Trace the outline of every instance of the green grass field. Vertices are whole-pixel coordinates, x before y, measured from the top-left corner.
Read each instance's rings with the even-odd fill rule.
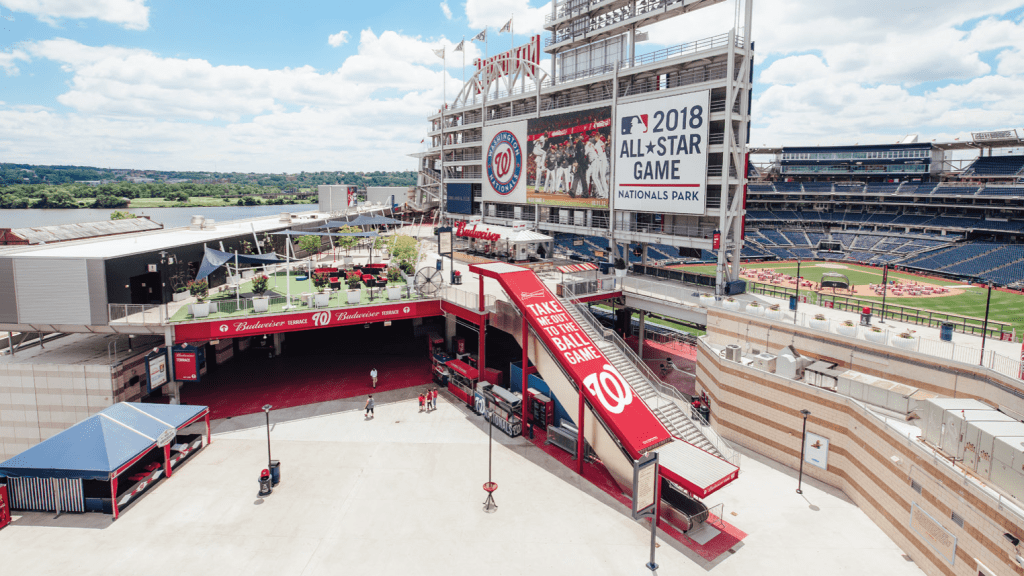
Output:
[[[987,289],[982,287],[971,287],[949,280],[922,277],[889,270],[889,279],[913,280],[931,285],[956,287],[965,291],[961,294],[935,297],[886,298],[886,306],[904,306],[944,313],[984,319]],[[1017,329],[1018,335],[1024,332],[1024,295],[993,290],[990,307],[990,320],[1009,323]],[[882,269],[843,263],[846,269],[839,269],[817,265],[825,263],[808,262],[801,264],[800,273],[804,278],[816,282],[820,281],[822,273],[831,271],[845,274],[856,286],[881,283]],[[742,268],[773,269],[796,276],[797,263],[782,263],[759,263],[743,264]],[[679,267],[690,271],[711,274],[715,273],[715,265]],[[857,295],[861,299],[881,302],[882,297]]]

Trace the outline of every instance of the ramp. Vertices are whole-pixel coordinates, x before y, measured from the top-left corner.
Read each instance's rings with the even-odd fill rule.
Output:
[[[528,354],[555,394],[565,404],[578,400],[578,394],[582,393],[586,402],[584,434],[615,479],[626,488],[630,486],[633,461],[651,450],[658,450],[664,476],[702,498],[720,488],[738,476],[738,468],[730,463],[674,437],[585,331],[533,271],[505,263],[488,263],[470,266],[470,270],[499,282],[514,306],[524,317],[535,336],[528,349]],[[595,418],[602,425],[593,427]]]

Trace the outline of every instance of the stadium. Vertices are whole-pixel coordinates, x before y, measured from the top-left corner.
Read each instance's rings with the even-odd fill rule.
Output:
[[[317,211],[224,222],[197,216],[180,228],[9,230],[0,257],[0,331],[8,333],[0,363],[0,527],[33,554],[11,554],[15,572],[71,561],[61,553],[48,558],[40,545],[57,532],[75,555],[96,554],[101,568],[166,564],[166,544],[187,531],[187,546],[224,546],[233,571],[442,573],[504,572],[794,574],[874,573],[940,576],[1024,574],[1024,158],[1017,130],[979,131],[969,141],[763,148],[749,146],[754,79],[753,2],[738,3],[730,27],[646,54],[640,47],[645,28],[665,21],[687,27],[719,0],[563,1],[552,2],[542,36],[474,63],[475,72],[427,118],[427,150],[416,153],[417,186],[404,190],[321,184]]]

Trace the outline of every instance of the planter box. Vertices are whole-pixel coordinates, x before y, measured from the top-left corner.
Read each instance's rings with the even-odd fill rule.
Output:
[[[749,314],[760,316],[764,315],[765,308],[760,305],[746,305],[745,311]]]
[[[314,304],[316,308],[328,307],[329,301],[329,294],[321,292],[317,292],[319,293],[314,294]]]
[[[722,304],[723,308],[727,310],[738,311],[740,307],[740,302],[736,300],[724,300]]]
[[[269,297],[253,297],[253,307],[255,312],[260,313],[269,311]]]
[[[876,343],[885,343],[887,336],[885,331],[878,332],[868,329],[864,335],[866,340]]]
[[[177,302],[183,301],[189,298],[190,296],[189,292],[185,291],[186,292],[174,292],[172,296],[172,301]]]
[[[909,338],[902,337],[898,334],[894,334],[892,337],[891,342],[894,347],[907,350],[916,350],[917,346],[917,337],[913,336]]]
[[[241,275],[242,279],[250,279],[254,276],[255,272],[254,270],[250,269],[246,269],[241,272]]]
[[[829,320],[827,319],[818,320],[813,317],[811,317],[809,321],[809,326],[813,329],[821,331],[828,331],[829,327]]]
[[[853,338],[857,337],[858,330],[858,326],[856,324],[848,326],[841,323],[836,326],[836,333],[840,335]]]
[[[712,307],[715,303],[715,297],[712,295],[701,294],[699,298],[699,302],[700,306],[705,307]]]
[[[347,300],[348,304],[359,304],[361,300],[361,289],[351,289],[347,291]]]
[[[764,314],[764,316],[769,319],[778,320],[783,318],[783,311],[779,308],[766,308]]]
[[[388,300],[399,300],[402,295],[402,287],[393,287],[389,286],[386,288]]]
[[[204,318],[209,316],[211,306],[209,302],[205,302],[203,303],[196,303],[190,305],[191,312],[194,318]]]

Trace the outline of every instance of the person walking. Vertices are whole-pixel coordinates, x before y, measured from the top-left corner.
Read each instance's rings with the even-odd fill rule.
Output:
[[[418,397],[419,407],[419,412],[424,412],[425,408],[425,398],[424,393],[421,392]]]
[[[368,396],[365,406],[366,413],[365,411],[364,419],[373,419],[374,415],[374,409],[375,403],[372,394]]]
[[[431,393],[432,408],[436,411],[436,403],[438,395],[438,392],[437,387],[434,387]]]
[[[375,389],[377,382],[378,373],[376,369],[377,368],[372,368],[370,374],[372,381],[372,388],[374,388]]]

